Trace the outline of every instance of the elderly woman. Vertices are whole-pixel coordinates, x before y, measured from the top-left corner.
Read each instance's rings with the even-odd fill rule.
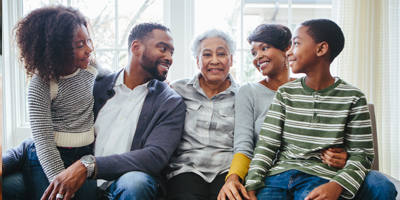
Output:
[[[213,29],[203,33],[196,38],[192,45],[192,55],[196,58],[198,67],[201,71],[191,79],[178,80],[172,84],[172,88],[184,98],[187,108],[184,130],[180,144],[171,159],[167,167],[167,199],[172,199],[176,200],[181,199],[187,200],[194,199],[216,199],[220,189],[224,183],[233,155],[234,109],[235,95],[239,87],[229,73],[233,63],[233,55],[235,51],[235,42],[229,35],[219,30]]]

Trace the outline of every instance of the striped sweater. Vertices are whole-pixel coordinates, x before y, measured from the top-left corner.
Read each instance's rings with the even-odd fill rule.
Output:
[[[41,165],[50,183],[55,176],[65,169],[57,147],[80,147],[90,145],[94,140],[94,132],[92,127],[94,122],[93,108],[94,100],[92,92],[95,78],[100,72],[106,74],[110,72],[103,70],[98,71],[96,67],[90,66],[86,69],[79,69],[72,74],[60,78],[58,82],[52,81],[48,84],[44,83],[38,76],[34,75],[29,83],[28,94],[28,100],[30,124],[32,133],[32,137],[34,141],[38,158]]]
[[[330,86],[319,91],[315,91],[305,85],[305,76],[280,87],[277,92],[263,124],[248,174],[245,187],[248,191],[258,189],[264,186],[264,176],[272,176],[293,169],[297,170],[339,183],[343,188],[342,197],[349,199],[354,197],[371,167],[374,154],[373,149],[372,133],[370,117],[365,96],[360,90],[340,79]],[[338,170],[323,163],[319,156],[319,151],[330,147],[341,147],[346,149],[349,155],[348,161],[343,169]],[[278,149],[277,162],[273,164]]]

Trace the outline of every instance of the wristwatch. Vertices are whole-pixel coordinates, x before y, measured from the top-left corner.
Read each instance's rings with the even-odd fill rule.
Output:
[[[93,177],[95,170],[95,160],[94,156],[90,155],[86,155],[81,158],[81,164],[85,166],[87,169],[87,179],[91,178],[92,177]]]

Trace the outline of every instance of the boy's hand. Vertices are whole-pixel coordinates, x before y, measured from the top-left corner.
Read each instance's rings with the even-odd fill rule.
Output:
[[[225,183],[220,191],[218,196],[218,200],[226,200],[227,197],[230,200],[243,200],[240,194],[241,193],[244,198],[244,199],[248,200],[250,199],[244,186],[240,183],[239,178],[240,177],[236,174],[231,174],[227,179]]]
[[[313,191],[311,191],[305,199],[306,200],[337,200],[342,192],[343,190],[343,188],[337,183],[333,181],[330,182],[315,188]]]
[[[250,198],[250,200],[257,200],[257,198],[255,194],[256,194],[256,191],[254,190],[250,191],[248,191],[248,194]]]
[[[348,155],[346,151],[342,148],[331,148],[327,149],[321,150],[321,156],[322,162],[327,164],[337,169],[342,169],[345,165],[347,161]]]

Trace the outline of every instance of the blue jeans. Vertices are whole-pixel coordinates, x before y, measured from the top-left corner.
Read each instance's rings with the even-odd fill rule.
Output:
[[[134,171],[126,173],[112,183],[103,193],[102,199],[108,199],[115,200],[120,199],[125,200],[123,199],[136,200],[152,200],[156,199],[157,194],[159,186],[157,180],[153,177],[145,173],[137,171]]]
[[[33,142],[29,147],[27,153],[26,160],[24,164],[23,171],[24,180],[28,193],[30,199],[39,200],[49,185],[49,182],[40,164],[36,152],[36,148]],[[64,163],[64,167],[67,168],[68,167],[85,155],[93,154],[91,146],[84,146],[86,147],[72,148],[62,148],[58,147],[61,157]],[[93,200],[97,199],[96,181],[91,181],[87,180],[80,189],[75,192],[75,199],[88,199]]]
[[[22,200],[29,199],[28,196],[26,187],[24,182],[23,177],[22,171],[18,172],[16,172],[3,177],[2,184],[2,196],[4,200]]]
[[[265,178],[265,186],[259,189],[256,194],[258,199],[280,199],[284,200],[289,199],[302,200],[315,188],[321,185],[329,182],[329,180],[317,177],[317,176],[307,174],[297,170],[290,170],[279,174]],[[383,174],[376,171],[370,171],[360,188],[354,199],[361,200],[372,200],[377,199],[394,200],[397,194],[396,188]],[[339,197],[340,200],[344,199],[343,197]]]

